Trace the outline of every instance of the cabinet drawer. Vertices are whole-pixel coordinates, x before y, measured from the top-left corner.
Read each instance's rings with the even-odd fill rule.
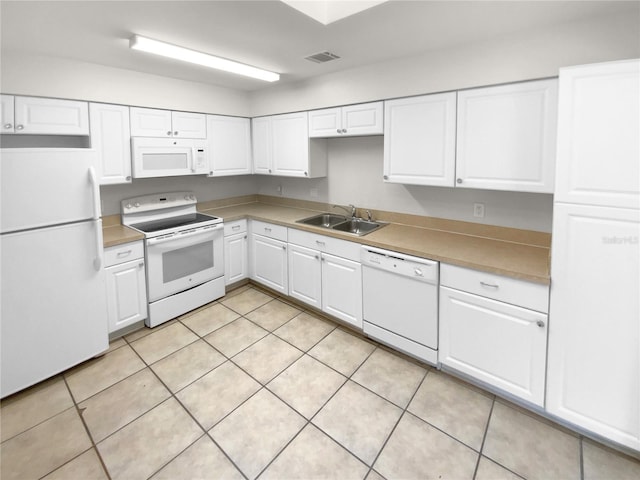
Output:
[[[142,240],[135,242],[131,242],[124,244],[106,248],[104,252],[105,260],[105,267],[109,267],[115,265],[144,257],[144,249]]]
[[[289,243],[298,245],[352,260],[358,262],[360,261],[360,244],[322,235],[295,229],[289,229]]]
[[[537,284],[504,276],[441,263],[441,273],[440,284],[445,286],[527,308],[546,313],[548,312],[549,286]]]
[[[271,238],[287,242],[287,227],[282,226],[255,220],[252,220],[252,233],[262,235]]]
[[[224,224],[224,236],[228,236],[240,233],[247,233],[247,219],[242,219],[240,220],[233,221]]]

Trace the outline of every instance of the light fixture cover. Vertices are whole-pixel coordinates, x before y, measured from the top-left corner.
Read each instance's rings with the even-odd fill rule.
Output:
[[[270,82],[279,81],[280,74],[269,71],[223,58],[182,47],[159,41],[138,35],[134,35],[130,40],[130,48],[171,58],[204,66],[254,78]]]

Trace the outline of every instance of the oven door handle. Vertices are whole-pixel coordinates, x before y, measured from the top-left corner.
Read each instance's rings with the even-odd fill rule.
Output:
[[[223,224],[216,224],[216,225],[205,227],[192,232],[184,233],[179,233],[173,234],[167,237],[163,236],[162,237],[152,238],[147,240],[147,244],[150,246],[175,241],[177,241],[205,234],[211,234],[220,229],[223,228]]]

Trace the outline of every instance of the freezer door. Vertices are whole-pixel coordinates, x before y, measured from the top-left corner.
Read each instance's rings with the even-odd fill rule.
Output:
[[[95,260],[99,257],[96,249],[101,238],[101,221],[86,221],[55,227],[28,231],[0,236],[1,262],[1,369],[0,396],[4,397],[67,369],[108,349],[106,293],[104,270],[97,267]]]
[[[1,149],[0,154],[0,186],[1,204],[0,231],[3,233],[95,218],[100,216],[100,205],[96,203],[96,187],[92,182],[89,171],[95,164],[95,151],[86,149],[60,149],[56,150],[30,149]]]

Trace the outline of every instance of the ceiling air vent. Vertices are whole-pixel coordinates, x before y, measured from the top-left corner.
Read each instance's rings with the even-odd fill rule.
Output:
[[[324,63],[335,60],[340,58],[339,56],[327,51],[322,52],[318,53],[305,57],[305,59],[315,63]]]

